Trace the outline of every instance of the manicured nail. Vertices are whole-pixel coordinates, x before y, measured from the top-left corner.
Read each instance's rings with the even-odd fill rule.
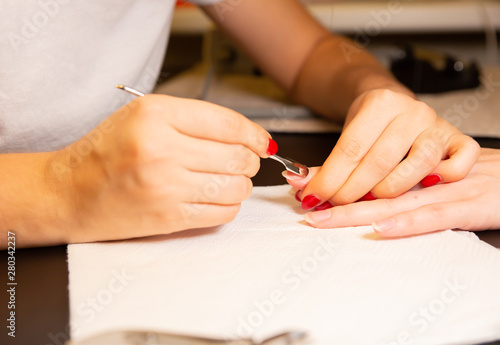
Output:
[[[313,195],[307,195],[307,196],[303,198],[301,206],[303,210],[309,210],[313,208],[319,204],[321,200],[315,196]]]
[[[359,201],[357,202],[364,201],[370,201],[378,199],[370,192],[369,192],[363,196],[363,197],[356,201]]]
[[[389,231],[396,227],[396,222],[393,218],[389,218],[381,221],[374,222],[372,225],[375,231],[380,232],[384,232]]]
[[[288,180],[302,180],[304,177],[301,176],[287,171],[286,170],[282,172],[282,176]]]
[[[269,139],[269,142],[268,147],[266,153],[270,156],[275,155],[278,151],[278,146],[276,142],[272,139]]]
[[[315,224],[323,222],[331,218],[331,212],[328,210],[321,210],[323,211],[311,212],[304,215],[304,219],[307,223],[311,224]]]
[[[333,207],[333,205],[329,202],[327,201],[315,207],[315,211],[319,211],[329,209]]]
[[[429,187],[433,186],[442,181],[442,177],[440,175],[436,174],[432,174],[430,175],[429,175],[423,179],[422,179],[420,183],[421,183],[422,187]]]
[[[295,194],[295,199],[299,202],[301,202],[302,190],[298,190]]]

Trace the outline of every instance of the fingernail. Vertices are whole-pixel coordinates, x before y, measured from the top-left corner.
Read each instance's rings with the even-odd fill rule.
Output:
[[[370,201],[378,199],[370,192],[369,192],[363,196],[363,197],[356,201],[359,201],[357,202],[362,201]]]
[[[282,172],[282,176],[288,180],[302,180],[304,177],[301,176],[293,173],[291,173],[285,170],[285,171]]]
[[[315,207],[315,211],[319,211],[328,209],[333,207],[333,205],[329,202],[327,201]]]
[[[375,231],[380,232],[385,232],[390,230],[396,227],[396,222],[393,218],[389,218],[381,221],[374,222],[372,225]]]
[[[302,190],[298,190],[295,194],[295,198],[298,202],[302,202],[301,201]]]
[[[331,218],[331,212],[328,210],[321,210],[323,211],[311,212],[304,215],[304,219],[307,223],[311,224],[315,224],[320,223],[327,220]]]
[[[272,139],[269,139],[269,142],[268,147],[266,153],[270,156],[275,155],[278,151],[278,146],[276,142]]]
[[[301,207],[305,210],[309,210],[313,208],[319,204],[321,200],[315,196],[313,195],[307,195],[302,201]]]
[[[421,183],[422,187],[429,187],[433,186],[438,183],[442,181],[442,177],[440,175],[436,174],[433,174],[429,175],[423,179],[422,179],[420,183]]]

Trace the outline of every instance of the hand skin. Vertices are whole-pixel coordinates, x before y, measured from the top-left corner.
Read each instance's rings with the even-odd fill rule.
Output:
[[[377,198],[392,198],[400,195],[407,191],[429,174],[439,174],[444,182],[457,181],[465,177],[477,160],[480,150],[479,145],[471,138],[462,134],[446,121],[438,118],[435,112],[425,104],[406,95],[389,90],[374,90],[361,95],[353,104],[348,114],[345,127],[339,140],[319,171],[308,184],[304,190],[304,196],[313,195],[320,199],[320,202],[329,200],[335,205],[350,204],[369,192]]]
[[[354,42],[341,36],[332,34],[318,24],[296,0],[241,0],[235,3],[228,1],[204,7],[208,15],[252,57],[262,70],[272,78],[297,101],[325,116],[338,121],[345,120],[345,129],[339,141],[319,172],[304,191],[304,195],[316,196],[318,203],[331,199],[337,204],[347,204],[355,201],[370,191],[378,198],[389,198],[402,194],[430,173],[439,173],[446,182],[459,180],[465,176],[476,161],[479,154],[479,146],[470,138],[460,135],[458,130],[445,121],[438,118],[435,112],[425,104],[416,100],[412,92],[398,82],[376,59]],[[445,163],[440,160],[450,157]],[[400,161],[408,154],[407,160]]]
[[[260,167],[260,157],[266,158],[270,136],[266,131],[243,116],[228,109],[201,101],[183,99],[160,95],[149,95],[136,99],[113,114],[83,138],[63,150],[48,153],[0,155],[2,165],[0,193],[1,215],[0,224],[3,232],[11,231],[16,233],[17,247],[21,247],[122,239],[170,233],[186,229],[214,226],[231,221],[239,211],[240,203],[250,195],[252,187],[250,177],[254,176]],[[7,237],[4,233],[0,245],[5,249]]]
[[[500,149],[481,149],[481,154],[477,162],[466,177],[460,181],[448,183],[441,183],[431,187],[425,188],[416,187],[400,196],[392,199],[382,199],[359,202],[315,212],[311,212],[306,215],[306,220],[313,226],[319,228],[335,228],[373,224],[375,231],[383,237],[398,237],[414,235],[448,229],[458,229],[471,231],[493,229],[500,229]],[[302,188],[308,182],[304,180],[289,180],[295,188]],[[312,169],[312,174],[317,173],[317,169]]]

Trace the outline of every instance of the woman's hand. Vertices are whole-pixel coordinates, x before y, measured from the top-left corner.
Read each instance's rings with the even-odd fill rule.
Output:
[[[392,199],[382,199],[370,201],[365,201],[314,212],[308,213],[305,218],[312,226],[320,228],[333,228],[373,224],[376,231],[384,237],[395,237],[412,235],[447,229],[477,230],[500,229],[500,150],[488,149],[481,149],[481,154],[478,161],[467,176],[460,181],[440,184],[427,188],[416,187],[400,196]],[[289,181],[299,190],[307,183],[307,179]],[[318,169],[312,169],[311,176],[316,173]]]
[[[266,157],[276,152],[277,146],[266,131],[243,116],[228,109],[205,102],[158,95],[148,95],[133,101],[112,115],[82,139],[56,154],[51,166],[52,171],[66,187],[66,198],[72,206],[74,223],[68,226],[68,242],[80,242],[119,239],[169,233],[186,229],[214,226],[231,221],[239,210],[241,202],[251,194],[252,186],[250,178],[255,175],[260,166],[260,157]]]
[[[386,89],[368,91],[358,97],[353,103],[347,116],[344,130],[338,142],[321,168],[305,187],[302,200],[302,208],[309,210],[326,201],[330,201],[334,205],[343,205],[351,203],[361,198],[370,191],[375,198],[391,198],[399,196],[411,188],[429,174],[438,175],[442,182],[457,181],[467,175],[479,155],[479,145],[471,138],[462,134],[447,122],[437,117],[436,113],[424,103],[417,101],[408,95]]]

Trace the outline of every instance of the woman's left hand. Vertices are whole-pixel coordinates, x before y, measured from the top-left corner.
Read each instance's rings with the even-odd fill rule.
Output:
[[[443,119],[438,118],[434,110],[422,102],[416,100],[407,94],[386,89],[379,89],[366,92],[358,97],[353,103],[347,116],[344,130],[338,142],[321,168],[305,187],[302,200],[302,207],[308,210],[327,201],[335,205],[344,205],[357,201],[370,191],[375,198],[394,198],[404,193],[420,182],[423,178],[431,174],[438,175],[434,178],[444,182],[457,181],[465,177],[477,160],[480,151],[479,146],[472,138],[462,134],[454,127]]]
[[[334,228],[374,224],[374,230],[384,237],[396,237],[413,235],[447,229],[477,230],[500,229],[500,149],[481,149],[481,156],[466,178],[456,182],[440,184],[427,188],[416,187],[400,196],[392,199],[381,199],[370,201],[364,201],[308,213],[305,217],[306,221],[316,228]],[[288,180],[299,192],[317,172],[319,168],[312,168],[310,176],[305,179]]]

